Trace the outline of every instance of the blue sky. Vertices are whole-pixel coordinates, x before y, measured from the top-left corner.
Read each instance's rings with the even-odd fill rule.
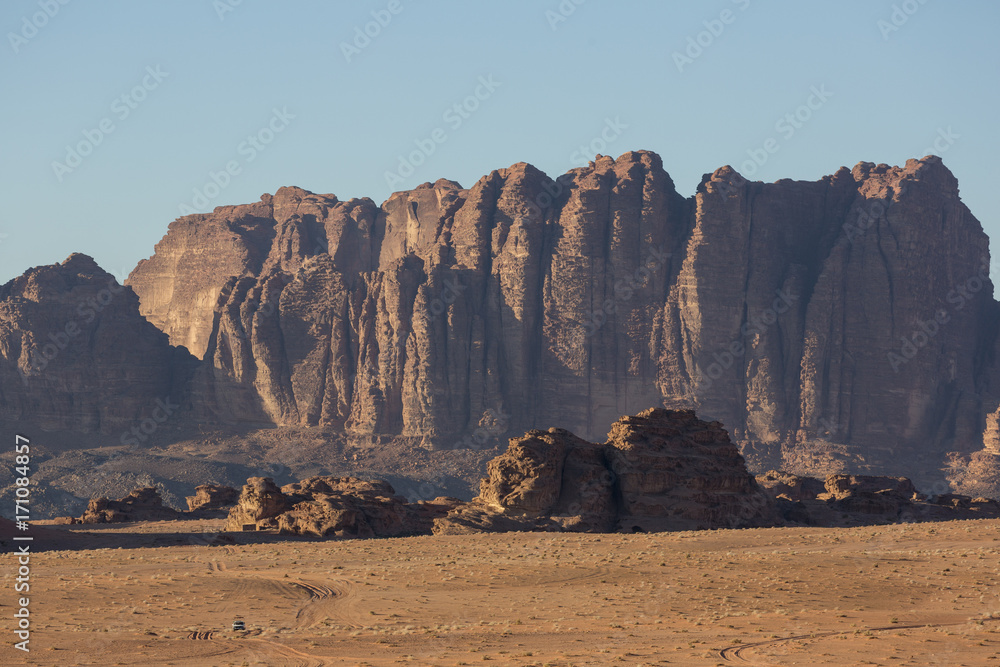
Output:
[[[112,1],[6,0],[0,7],[4,153],[0,176],[6,196],[0,221],[0,282],[33,266],[61,261],[72,252],[85,252],[120,278],[146,256],[180,212],[253,201],[289,184],[347,199],[367,195],[380,204],[391,192],[446,177],[470,187],[482,174],[527,160],[555,177],[598,151],[616,156],[634,148],[657,151],[682,195],[691,196],[702,175],[728,163],[753,180],[815,179],[863,160],[899,164],[932,151],[941,155],[960,181],[962,197],[994,239],[1000,234],[997,130],[1000,4],[985,1],[851,0],[836,2],[714,0],[697,3],[593,0],[508,0],[502,3],[399,0],[341,2],[238,0]],[[399,162],[417,150],[412,175]],[[794,125],[780,120],[799,111]]]

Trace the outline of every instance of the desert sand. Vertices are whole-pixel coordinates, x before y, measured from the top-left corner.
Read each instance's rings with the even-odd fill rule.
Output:
[[[27,655],[13,648],[10,596],[3,605],[5,636],[0,663],[43,665],[729,665],[979,665],[1000,663],[1000,596],[998,560],[1000,520],[982,520],[856,528],[782,528],[623,535],[531,533],[331,541],[278,539],[275,535],[241,534],[217,540],[222,519],[105,526],[48,527],[35,541],[32,562],[32,651]],[[246,621],[245,633],[230,629],[235,618]],[[13,574],[5,574],[4,586],[13,591]]]

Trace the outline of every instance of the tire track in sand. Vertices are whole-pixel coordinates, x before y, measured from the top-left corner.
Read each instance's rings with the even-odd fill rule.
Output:
[[[730,646],[719,651],[718,656],[730,662],[748,662],[752,661],[743,653],[752,649],[774,645],[781,643],[855,634],[863,632],[874,632],[895,631],[909,629],[927,629],[959,626],[978,621],[996,621],[1000,619],[987,618],[959,622],[940,624],[913,624],[905,625],[895,624],[890,626],[855,629],[847,631],[836,631],[812,633],[781,638],[760,642]]]
[[[309,627],[327,620],[359,629],[363,625],[355,608],[358,600],[358,595],[353,584],[345,580],[339,580],[322,584],[299,580],[290,583],[309,593],[310,598],[296,613],[296,622],[301,627]]]

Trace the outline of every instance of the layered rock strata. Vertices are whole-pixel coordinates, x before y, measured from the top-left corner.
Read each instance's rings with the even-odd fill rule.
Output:
[[[205,362],[192,391],[204,418],[336,426],[357,437],[420,436],[431,446],[449,446],[477,428],[484,416],[502,414],[513,432],[559,423],[591,441],[620,416],[654,405],[693,408],[726,424],[752,466],[802,470],[883,470],[904,451],[911,473],[939,469],[948,451],[979,450],[991,370],[987,359],[996,338],[997,305],[990,296],[987,236],[959,198],[956,180],[936,156],[910,161],[903,167],[861,163],[815,182],[748,182],[727,166],[705,176],[693,199],[680,196],[655,153],[633,152],[574,170],[554,181],[526,163],[493,172],[467,190],[445,179],[394,195],[381,206],[286,187],[258,202],[180,219],[129,279],[147,317]]]
[[[355,445],[404,436],[434,447],[468,446],[470,434],[485,432],[491,437],[560,424],[589,442],[601,438],[616,418],[654,406],[691,409],[724,423],[752,468],[823,476],[832,472],[905,474],[922,483],[941,480],[950,453],[968,457],[983,447],[984,417],[1000,403],[997,357],[1000,308],[992,298],[987,236],[961,200],[954,175],[933,155],[898,167],[864,162],[816,181],[749,182],[727,166],[705,175],[693,198],[679,195],[656,154],[641,151],[597,159],[554,180],[526,163],[495,171],[467,189],[445,179],[395,194],[382,204],[285,187],[253,204],[223,207],[174,221],[152,257],[139,263],[123,290],[83,256],[30,271],[0,288],[0,419],[84,433],[141,427],[163,399],[182,405],[183,423],[323,426],[343,432]]]

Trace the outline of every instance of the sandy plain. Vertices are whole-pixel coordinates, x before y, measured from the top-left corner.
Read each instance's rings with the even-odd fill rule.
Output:
[[[282,539],[272,535],[242,534],[219,538],[222,521],[153,522],[102,527],[80,526],[38,529],[31,561],[31,653],[13,649],[14,560],[7,540],[2,601],[4,636],[1,665],[732,665],[1000,665],[1000,520],[981,520],[856,528],[789,528],[624,535],[498,534],[333,541]],[[245,633],[231,630],[235,618],[246,621]]]

